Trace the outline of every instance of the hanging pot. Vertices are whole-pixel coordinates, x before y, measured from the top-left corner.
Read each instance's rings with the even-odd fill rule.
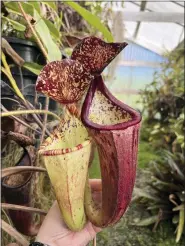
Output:
[[[138,144],[138,140],[141,117],[139,113],[133,109],[117,100],[107,89],[103,81],[101,76],[95,78],[90,87],[83,105],[82,112],[82,122],[87,128],[90,134],[96,143],[98,150],[101,168],[102,184],[102,201],[100,205],[93,199],[89,185],[87,183],[85,194],[85,208],[87,217],[95,226],[104,227],[116,223],[122,216],[126,210],[130,202],[134,185],[136,170]]]
[[[44,144],[40,147],[39,154],[43,157],[46,168],[55,192],[56,198],[58,202],[60,210],[64,220],[67,225],[71,230],[76,231],[81,230],[84,226],[86,220],[84,210],[84,194],[85,184],[91,152],[91,141],[88,136],[86,129],[80,121],[74,117],[74,118],[65,119],[53,133],[51,137],[47,138]]]
[[[7,176],[1,180],[2,184],[2,194],[4,197],[6,203],[32,207],[32,204],[33,200],[31,194],[32,178],[33,174],[29,172],[30,173],[25,173]],[[13,224],[18,231],[25,235],[29,236],[33,236],[37,234],[40,226],[33,223],[33,215],[31,212],[9,210],[9,215],[11,219]],[[24,148],[24,153],[22,157],[18,163],[16,165],[17,167],[22,166],[32,166],[30,156],[27,150],[25,149]]]

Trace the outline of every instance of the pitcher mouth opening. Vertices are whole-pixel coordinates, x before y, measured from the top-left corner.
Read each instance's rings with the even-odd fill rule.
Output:
[[[44,156],[51,156],[62,155],[74,152],[79,150],[83,148],[91,143],[91,138],[88,134],[87,130],[86,129],[83,125],[81,121],[76,118],[66,118],[66,119],[60,122],[57,129],[55,129],[51,136],[46,139],[44,143],[40,146],[39,154],[43,155]]]
[[[115,98],[109,91],[105,85],[101,76],[97,76],[93,81],[90,87],[84,103],[83,105],[81,117],[84,125],[90,128],[98,130],[123,130],[127,128],[140,122],[141,121],[141,117],[140,113]]]
[[[31,177],[32,179],[33,173],[31,172],[24,172],[21,174],[12,174],[7,176],[3,178],[2,179],[2,185],[4,188],[8,188],[12,190],[17,189],[18,189],[25,186],[29,181],[30,183]],[[19,166],[24,166],[25,161],[26,163],[29,162],[29,166],[33,166],[31,164],[31,158],[28,151],[25,149],[24,148],[24,153],[23,155],[15,166],[15,167]],[[23,179],[21,183],[20,181],[20,176]],[[17,180],[19,184],[14,184],[15,180],[17,183]],[[13,182],[12,179],[12,178],[14,178]],[[22,165],[21,164],[22,162]]]
[[[56,149],[47,150],[46,145],[46,147],[40,148],[39,153],[40,154],[44,156],[51,156],[62,155],[74,152],[79,150],[87,146],[91,143],[92,140],[90,138],[86,140],[83,143],[79,144],[72,148]]]

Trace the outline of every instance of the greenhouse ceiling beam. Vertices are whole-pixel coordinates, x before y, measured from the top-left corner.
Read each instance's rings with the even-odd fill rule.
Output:
[[[170,1],[177,5],[182,7],[183,9],[184,7],[185,6],[175,1]]]
[[[134,38],[138,38],[137,37],[141,23],[142,22],[138,22],[133,36]],[[143,1],[141,2],[140,11],[144,11],[146,7],[147,1]]]
[[[150,12],[155,12],[151,10],[152,9],[146,8],[144,9]],[[133,4],[137,6],[141,6],[136,2],[132,2],[132,4]],[[181,26],[184,27],[184,25],[180,23],[176,22],[175,21],[176,24]]]
[[[120,66],[124,66],[135,67],[148,67],[159,68],[161,67],[161,63],[159,62],[152,62],[146,61],[148,62],[144,61],[133,61],[123,60],[125,61],[121,61],[117,64]]]
[[[184,23],[184,13],[166,12],[130,12],[122,11],[123,13],[123,17],[124,21],[130,21],[135,22],[133,21],[148,22],[177,22]]]

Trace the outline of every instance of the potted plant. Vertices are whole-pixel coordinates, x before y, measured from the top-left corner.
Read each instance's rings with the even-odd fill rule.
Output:
[[[22,92],[25,96],[25,98],[33,104],[35,100],[35,84],[38,73],[44,64],[46,64],[46,59],[44,56],[33,35],[28,32],[30,32],[19,8],[18,3],[5,2],[4,7],[6,10],[6,16],[2,16],[3,29],[2,27],[3,34],[2,38],[3,38],[8,42],[10,46],[5,45],[4,49],[5,48],[7,56],[7,62],[11,68],[11,72],[16,82],[18,87]],[[34,12],[41,11],[42,4],[37,5],[38,9],[36,9],[34,5],[25,3],[23,3],[23,10],[29,5],[29,10],[27,14],[29,18],[32,18],[31,21],[35,25],[36,29],[45,28],[50,42],[51,40],[51,49],[54,48],[56,49],[56,44],[59,39],[59,32],[51,21],[47,20],[47,18],[43,18],[43,22],[40,24],[35,24],[36,20],[33,19]],[[15,53],[12,54],[10,49],[11,47],[23,60],[21,65],[15,63],[12,57]],[[8,96],[12,97],[13,95],[11,91],[6,86],[5,91],[2,87],[2,96]],[[41,103],[43,109],[45,104],[45,96],[39,94],[38,99],[38,104]],[[50,110],[57,110],[57,103],[51,100],[49,106]],[[49,25],[50,29],[54,29],[58,36],[53,40],[52,34],[47,25]],[[2,80],[8,84],[9,84],[8,78],[2,73]],[[58,52],[57,59],[62,59],[62,55],[58,47]],[[8,106],[11,102],[3,100],[3,105]],[[42,33],[38,32],[41,38]],[[40,18],[38,15],[36,19]],[[41,25],[38,27],[36,26]],[[11,109],[12,107],[8,108]]]

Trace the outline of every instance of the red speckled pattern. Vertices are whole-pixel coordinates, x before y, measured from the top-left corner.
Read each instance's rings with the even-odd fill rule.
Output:
[[[104,227],[114,224],[122,217],[130,202],[135,181],[138,147],[139,132],[141,117],[138,112],[114,98],[112,94],[108,90],[104,84],[101,76],[95,78],[87,94],[82,110],[82,121],[87,128],[91,136],[94,140],[98,148],[100,162],[102,181],[102,203],[101,207],[102,213],[102,218],[101,223],[97,222],[91,214],[87,214],[90,221],[97,226]],[[116,114],[116,110],[122,111],[122,116],[124,119],[126,111],[131,117],[127,117],[127,121],[116,124],[108,125],[102,124],[102,115],[99,118],[99,123],[96,116],[96,123],[90,120],[90,112],[92,111],[91,106],[96,108],[95,112],[98,115],[103,114],[102,108],[103,102],[102,103],[103,97],[102,96],[98,102],[98,98],[95,104],[92,103],[96,93],[102,93],[111,106],[108,109],[110,113],[105,112],[105,119]]]
[[[45,94],[60,103],[64,103],[66,104],[75,102],[79,100],[83,95],[90,84],[93,78],[93,76],[83,68],[83,67],[78,61],[74,61],[70,59],[65,59],[61,61],[55,61],[47,64],[42,70],[37,80],[36,85],[36,90]]]
[[[134,185],[136,173],[137,155],[138,148],[139,124],[135,126],[130,127],[125,130],[113,131],[109,132],[89,129],[89,132],[95,141],[98,148],[99,155],[101,168],[102,180],[102,204],[103,220],[101,225],[97,225],[93,220],[92,222],[98,226],[106,227],[107,225],[114,224],[119,221],[122,216],[126,210],[130,202]]]
[[[72,53],[71,58],[72,59],[80,62],[85,68],[88,71],[92,74],[100,74],[109,63],[127,46],[127,43],[107,43],[100,39],[96,37],[87,37],[82,40],[75,48]]]

